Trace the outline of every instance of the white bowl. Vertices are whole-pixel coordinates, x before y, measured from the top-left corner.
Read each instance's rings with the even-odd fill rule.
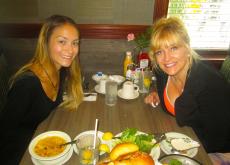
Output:
[[[45,137],[57,136],[62,138],[67,142],[71,141],[71,139],[69,135],[64,132],[58,131],[50,131],[43,133],[35,137],[31,142],[29,146],[29,152],[32,157],[38,160],[45,161],[50,161],[58,159],[66,155],[69,151],[71,147],[71,145],[66,145],[66,147],[64,151],[57,155],[49,157],[44,157],[40,156],[36,153],[34,152],[34,148],[38,142],[39,141],[42,139],[47,138]]]
[[[120,75],[111,75],[110,74],[109,79],[118,83],[119,86],[122,82],[126,81],[125,80],[125,77],[124,77]]]
[[[102,79],[106,79],[109,77],[105,74],[100,74],[102,75],[96,74],[95,73],[92,77],[93,80],[97,82],[95,83],[100,83],[98,82]]]

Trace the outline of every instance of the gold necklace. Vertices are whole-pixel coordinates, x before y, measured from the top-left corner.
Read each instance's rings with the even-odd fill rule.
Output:
[[[47,76],[50,83],[56,92],[57,88],[57,85],[55,86],[51,79],[51,78],[46,70],[42,65],[42,64],[39,63],[42,68]]]

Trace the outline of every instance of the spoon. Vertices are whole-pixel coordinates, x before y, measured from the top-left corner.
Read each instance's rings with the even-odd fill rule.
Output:
[[[60,146],[64,146],[70,144],[72,144],[77,143],[81,140],[77,139],[75,140],[61,144],[60,145]]]

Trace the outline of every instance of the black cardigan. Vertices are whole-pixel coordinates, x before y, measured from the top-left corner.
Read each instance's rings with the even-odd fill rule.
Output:
[[[175,104],[175,110],[176,120],[179,126],[188,126],[192,127],[201,142],[205,148],[207,152],[230,152],[230,86],[224,79],[220,74],[220,73],[210,66],[201,61],[196,61],[198,62],[194,62],[192,67],[188,74],[183,93],[176,99]],[[161,103],[161,105],[166,112],[168,112],[164,104],[163,97],[163,92],[167,82],[168,76],[161,71],[156,72],[157,82],[157,88]]]
[[[0,139],[0,147],[1,163],[5,165],[18,164],[20,161],[38,125],[45,119],[46,119],[52,110],[61,103],[63,90],[62,88],[63,84],[63,79],[64,77],[61,73],[61,80],[57,97],[55,102],[48,98],[43,89],[40,80],[31,72],[27,72],[20,76],[16,81],[8,93],[7,102],[5,107],[3,111],[0,116],[0,132],[1,130]]]

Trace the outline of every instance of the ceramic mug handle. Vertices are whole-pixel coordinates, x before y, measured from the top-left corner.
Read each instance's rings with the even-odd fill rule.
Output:
[[[134,85],[134,89],[135,91],[139,91],[139,86],[135,84]]]

